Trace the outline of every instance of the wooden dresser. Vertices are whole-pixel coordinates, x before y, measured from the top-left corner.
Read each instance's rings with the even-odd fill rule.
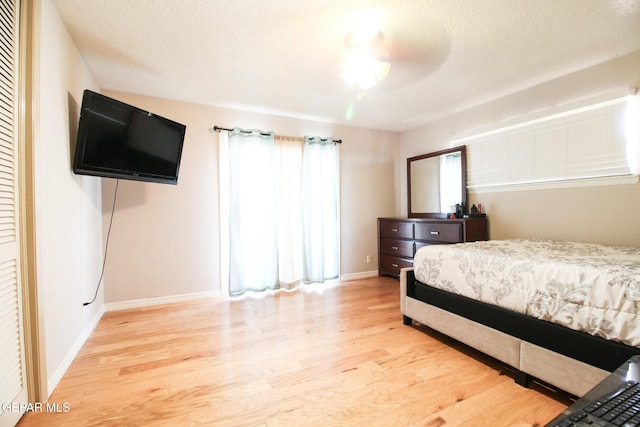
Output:
[[[379,275],[386,275],[399,277],[400,269],[413,266],[413,258],[416,252],[420,247],[432,244],[446,244],[486,240],[488,239],[487,218],[451,219],[386,218],[378,218],[378,251]]]

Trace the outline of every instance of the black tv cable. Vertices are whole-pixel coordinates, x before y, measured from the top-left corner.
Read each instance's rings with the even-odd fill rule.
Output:
[[[101,274],[97,284],[94,296],[92,300],[88,302],[84,302],[82,306],[86,306],[92,304],[96,300],[100,285],[102,283],[106,264],[109,241],[112,225],[116,203],[118,189],[119,179],[116,179],[116,184],[114,192],[113,202],[110,219],[106,240],[105,245],[104,255]]]

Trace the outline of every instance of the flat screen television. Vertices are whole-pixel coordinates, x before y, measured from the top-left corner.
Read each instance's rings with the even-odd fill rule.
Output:
[[[177,184],[180,163],[186,128],[184,125],[86,89],[83,94],[73,166],[73,171],[77,174],[171,184]]]

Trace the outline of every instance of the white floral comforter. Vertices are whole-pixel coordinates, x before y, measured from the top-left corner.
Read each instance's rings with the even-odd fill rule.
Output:
[[[414,258],[415,277],[421,282],[447,291],[496,305],[587,333],[640,348],[640,248],[626,247],[611,247],[593,244],[543,240],[517,240],[486,241],[449,245],[432,245],[419,249]]]

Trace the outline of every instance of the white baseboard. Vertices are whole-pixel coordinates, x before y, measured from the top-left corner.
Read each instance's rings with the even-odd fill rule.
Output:
[[[47,379],[47,393],[49,397],[57,386],[83,346],[99,322],[105,312],[105,308],[103,305],[96,313],[89,323],[78,337],[67,353],[62,362],[55,371],[52,376]]]
[[[340,276],[340,280],[344,281],[360,279],[374,277],[378,276],[378,270],[371,270],[373,271],[368,271],[356,273],[345,274]]]
[[[138,308],[164,304],[189,301],[194,300],[217,297],[221,296],[219,292],[213,291],[205,291],[207,292],[202,292],[176,295],[141,299],[110,303],[104,304],[107,312],[134,308]]]
[[[146,307],[157,305],[195,300],[209,298],[219,297],[224,296],[218,291],[207,291],[204,292],[149,298],[140,299],[109,303],[105,303],[105,311],[107,312],[128,309]],[[343,281],[374,277],[378,276],[378,270],[340,275],[340,280]]]

